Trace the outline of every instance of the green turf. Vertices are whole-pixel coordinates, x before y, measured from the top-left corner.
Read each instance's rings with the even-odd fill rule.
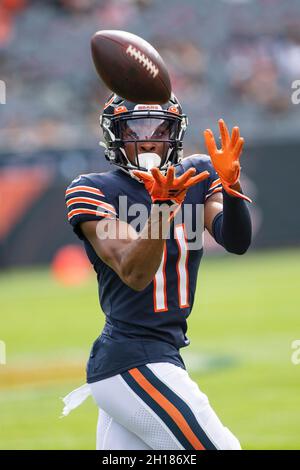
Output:
[[[300,299],[299,294],[300,250],[288,250],[276,252],[249,254],[242,256],[205,257],[200,272],[194,309],[189,321],[189,336],[192,344],[184,353],[191,375],[207,395],[220,418],[239,438],[245,449],[300,449],[300,367],[291,363],[291,341],[300,338]],[[0,276],[0,339],[7,343],[7,366],[0,366],[0,382],[4,372],[15,366],[29,374],[36,368],[55,369],[56,365],[77,364],[79,368],[74,377],[67,375],[59,380],[33,384],[24,384],[0,390],[0,449],[94,449],[97,411],[91,398],[65,419],[59,419],[61,404],[59,398],[84,382],[84,367],[91,343],[98,334],[103,321],[98,311],[97,291],[95,279],[80,288],[66,288],[59,286],[51,279],[47,270],[28,270],[5,272]]]

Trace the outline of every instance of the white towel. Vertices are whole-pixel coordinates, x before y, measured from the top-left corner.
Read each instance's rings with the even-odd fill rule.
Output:
[[[87,383],[74,390],[62,399],[65,405],[62,412],[62,416],[61,417],[67,416],[71,411],[79,406],[91,395],[91,391],[90,387],[88,383]]]

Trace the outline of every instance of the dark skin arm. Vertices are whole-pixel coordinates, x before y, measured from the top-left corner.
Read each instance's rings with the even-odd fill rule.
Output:
[[[143,229],[139,234],[127,223],[116,220],[89,221],[81,223],[81,230],[103,262],[113,269],[124,283],[134,290],[139,291],[143,290],[150,284],[158,269],[161,261],[165,243],[165,239],[169,229],[170,223],[170,210],[166,205],[164,209],[160,208],[161,216],[159,216],[159,207],[153,204],[150,216]],[[101,239],[104,233],[106,234],[109,232],[111,236]]]

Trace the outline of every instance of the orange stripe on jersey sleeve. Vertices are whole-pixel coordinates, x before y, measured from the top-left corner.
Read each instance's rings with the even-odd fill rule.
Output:
[[[201,443],[190,427],[188,423],[180,411],[165,397],[155,388],[137,368],[134,368],[128,371],[134,379],[151,397],[160,407],[164,409],[176,424],[195,450],[205,450],[204,446]]]
[[[77,186],[73,188],[71,188],[66,190],[66,196],[75,192],[87,192],[95,194],[100,196],[104,196],[104,194],[98,189],[93,187],[87,186]]]
[[[67,208],[74,204],[81,203],[85,203],[106,209],[114,214],[116,214],[116,210],[115,210],[114,206],[103,201],[100,201],[96,199],[90,198],[79,197],[76,197],[69,199],[66,204],[67,204]]]
[[[68,217],[69,221],[73,216],[78,215],[87,215],[89,214],[101,217],[112,218],[112,214],[110,214],[106,212],[101,212],[97,210],[95,210],[84,208],[79,208],[77,209],[73,209],[73,210],[69,212]]]

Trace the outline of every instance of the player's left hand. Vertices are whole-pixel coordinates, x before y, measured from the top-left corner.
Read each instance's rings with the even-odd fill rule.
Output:
[[[225,191],[232,196],[238,197],[247,200],[248,202],[252,202],[250,198],[233,188],[239,181],[241,168],[239,160],[243,149],[244,139],[240,135],[239,127],[234,127],[230,136],[228,129],[223,119],[219,119],[219,125],[221,137],[221,150],[217,148],[213,132],[209,129],[204,130],[204,137],[207,149],[213,165],[221,180],[222,185]]]

